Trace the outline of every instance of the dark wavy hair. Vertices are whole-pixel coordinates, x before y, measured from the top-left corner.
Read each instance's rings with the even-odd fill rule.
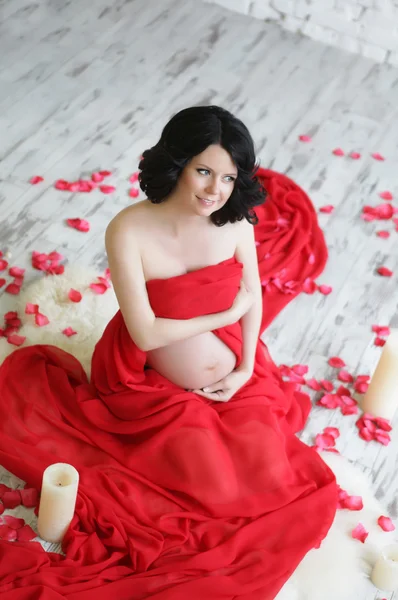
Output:
[[[228,152],[237,169],[238,173],[231,196],[223,207],[211,214],[211,221],[218,226],[246,219],[252,224],[256,224],[258,220],[253,208],[265,202],[266,192],[255,174],[258,168],[256,160],[253,140],[246,126],[229,112],[217,106],[201,106],[187,108],[174,115],[164,128],[159,141],[156,145],[145,151],[139,164],[139,180],[141,188],[151,202],[162,203],[173,190],[183,169],[193,157],[198,155],[211,145],[219,145]]]

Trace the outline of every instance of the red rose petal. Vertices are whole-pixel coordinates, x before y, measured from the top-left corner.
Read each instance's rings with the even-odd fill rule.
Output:
[[[316,447],[322,449],[333,447],[335,444],[335,439],[333,436],[326,433],[322,433],[324,434],[317,434],[315,440]]]
[[[68,293],[68,296],[71,301],[77,303],[81,301],[82,299],[82,294],[78,291],[72,288],[71,288]]]
[[[304,293],[311,294],[312,294],[316,291],[317,287],[317,284],[310,278],[306,278],[303,284],[303,288]]]
[[[37,506],[39,501],[39,495],[38,491],[34,488],[24,488],[19,490],[20,496],[21,494],[21,499],[22,505],[29,508]]]
[[[104,179],[104,175],[100,174],[102,173],[96,172],[98,173],[93,173],[91,176],[92,181],[98,183],[102,182]]]
[[[69,186],[69,182],[65,180],[61,179],[60,179],[55,182],[55,188],[59,190],[67,190]]]
[[[295,373],[298,375],[304,375],[309,372],[308,371],[309,369],[307,365],[295,364],[297,365],[293,365],[292,369],[294,373]]]
[[[70,327],[68,327],[61,332],[68,337],[70,337],[78,333],[75,331]]]
[[[38,536],[35,532],[29,525],[25,524],[22,528],[16,531],[17,535],[17,540],[21,542],[28,542]]]
[[[338,428],[334,427],[325,427],[324,429],[324,433],[328,434],[335,438],[336,439],[340,436],[340,432]]]
[[[95,293],[100,295],[104,294],[107,290],[108,289],[104,284],[100,283],[94,283],[89,286],[93,291]]]
[[[16,346],[20,346],[25,342],[26,338],[17,334],[11,334],[7,339],[8,343],[9,343]]]
[[[44,178],[40,176],[34,176],[28,181],[33,185],[35,185],[45,180],[44,179]]]
[[[376,423],[377,427],[383,430],[388,432],[392,430],[392,427],[390,423],[387,419],[380,417],[373,417],[374,422]]]
[[[361,496],[348,496],[343,502],[344,507],[352,511],[359,511],[363,509],[363,501]]]
[[[11,515],[6,515],[2,517],[3,522],[9,527],[16,530],[22,528],[25,522],[23,518],[17,518]]]
[[[387,326],[372,325],[372,331],[376,333],[380,336],[386,336],[390,335],[391,329]]]
[[[379,153],[372,153],[371,156],[376,160],[380,161],[384,161],[386,159]]]
[[[8,268],[8,262],[5,260],[0,258],[0,271],[3,271]]]
[[[5,293],[6,292],[13,295],[18,295],[20,292],[20,286],[14,283],[10,283],[5,289]]]
[[[45,326],[49,324],[49,319],[44,315],[40,313],[37,313],[35,316],[35,323],[40,327]]]
[[[65,220],[70,227],[82,232],[88,232],[90,229],[90,224],[87,220],[78,218],[73,218]]]
[[[15,508],[21,504],[21,497],[19,491],[10,489],[10,490],[5,492],[2,497],[2,501],[5,508],[7,509],[11,509]]]
[[[377,268],[377,273],[381,275],[381,276],[390,277],[394,274],[393,273],[391,270],[384,266]]]
[[[25,314],[37,314],[39,310],[39,305],[31,303],[27,303],[25,309]]]
[[[15,266],[9,269],[9,275],[13,277],[23,277],[25,273],[26,270]]]
[[[385,345],[386,341],[386,340],[379,337],[376,337],[374,340],[374,345],[376,346],[383,347]]]
[[[332,213],[335,207],[332,205],[326,205],[322,207],[318,210],[322,213],[324,213],[328,214]]]
[[[137,198],[139,195],[139,190],[135,188],[131,188],[129,191],[129,196],[133,198]]]
[[[344,152],[341,148],[337,148],[333,150],[333,154],[337,156],[344,156],[345,153]]]
[[[360,158],[361,158],[361,154],[357,152],[351,152],[349,155],[349,157],[355,160],[356,160]]]
[[[362,427],[359,431],[359,436],[366,441],[372,441],[374,438],[374,433],[369,430],[368,428],[364,427]]]
[[[329,392],[333,391],[334,387],[333,383],[328,380],[323,379],[319,381],[321,382],[320,383],[324,389],[328,392]]]
[[[389,231],[381,230],[376,232],[376,235],[381,238],[386,239],[390,237],[390,233]]]
[[[110,176],[112,173],[111,171],[107,170],[101,170],[99,173],[101,176],[106,177]]]
[[[0,525],[0,539],[2,539],[8,541],[15,541],[17,538],[17,531],[5,525]]]
[[[136,183],[134,182],[138,181],[139,176],[139,172],[137,171],[132,174],[129,179],[130,183]]]
[[[380,516],[377,521],[379,526],[384,530],[382,531],[393,531],[395,530],[395,526],[392,521],[391,518],[384,516]]]
[[[354,380],[353,376],[348,372],[345,370],[341,370],[338,374],[338,379],[343,382],[346,383],[352,383]]]
[[[2,278],[0,278],[0,288],[3,287],[6,283],[6,279]]]
[[[379,429],[375,431],[374,435],[374,439],[378,442],[386,446],[391,442],[391,439],[388,433],[382,430]]]
[[[0,515],[2,515],[3,514],[5,510],[4,506],[0,501]]]
[[[321,386],[319,382],[315,379],[314,378],[310,379],[307,379],[306,381],[306,385],[311,389],[316,390],[314,391],[319,391],[321,390]]]
[[[325,407],[329,409],[333,409],[337,408],[341,405],[341,401],[340,397],[335,394],[325,394],[324,396],[317,401],[317,404]]]
[[[352,537],[364,543],[367,537],[368,537],[368,533],[364,527],[360,522],[354,529],[352,532]]]
[[[345,363],[341,358],[337,357],[332,357],[328,360],[328,364],[333,367],[337,368],[341,368],[347,365]]]
[[[110,194],[116,191],[116,189],[114,186],[106,185],[102,185],[98,187],[100,189],[102,193],[106,194]]]
[[[389,201],[393,199],[393,196],[391,192],[389,191],[382,191],[384,192],[380,192],[379,195],[382,199],[387,200]]]
[[[324,295],[329,295],[332,291],[332,287],[330,286],[325,285],[321,285],[319,286],[318,287],[319,291]]]

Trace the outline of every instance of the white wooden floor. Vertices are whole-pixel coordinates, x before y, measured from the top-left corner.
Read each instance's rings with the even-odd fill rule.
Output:
[[[319,216],[330,250],[330,261],[319,282],[334,286],[332,295],[301,295],[280,315],[264,336],[277,363],[308,363],[312,377],[329,378],[335,371],[326,365],[328,356],[340,355],[353,373],[371,373],[382,350],[373,346],[372,323],[398,327],[398,235],[390,222],[366,223],[359,218],[363,206],[381,203],[378,192],[390,189],[398,198],[398,70],[283,31],[274,25],[191,0],[49,0],[0,0],[0,250],[12,252],[11,264],[29,268],[26,282],[39,275],[29,267],[31,251],[61,251],[69,262],[106,268],[103,231],[113,215],[130,202],[128,177],[136,168],[140,152],[157,141],[162,127],[175,111],[193,104],[220,104],[238,115],[252,130],[262,165],[287,173],[307,190],[317,207],[333,203],[335,212]],[[360,440],[354,425],[356,416],[344,417],[338,412],[315,407],[301,439],[308,442],[327,425],[338,426],[342,433],[337,445],[341,453],[371,475],[377,496],[388,507],[391,518],[398,518],[398,437],[395,433],[389,448]],[[52,183],[59,178],[73,180],[99,169],[109,169],[118,192],[109,196],[98,193],[73,195],[55,190]],[[83,217],[91,222],[91,232],[85,235],[64,226],[64,218]],[[334,156],[331,151],[337,147],[363,154],[359,161]],[[0,315],[13,307],[13,297],[3,293],[0,289]],[[377,276],[374,269],[383,264],[395,272],[391,279]],[[370,583],[367,600],[394,596],[378,593]],[[45,177],[44,183],[33,187],[27,182],[33,174]],[[393,231],[387,241],[374,234],[380,228]],[[311,145],[297,141],[300,133],[313,136]],[[369,156],[378,151],[387,159],[380,163]]]

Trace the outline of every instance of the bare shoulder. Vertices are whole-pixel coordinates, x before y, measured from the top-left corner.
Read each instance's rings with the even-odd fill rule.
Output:
[[[234,223],[235,229],[236,240],[238,245],[244,243],[252,243],[254,240],[254,226],[245,219],[243,219]]]
[[[151,210],[151,203],[146,199],[125,208],[115,215],[115,216],[109,223],[106,230],[106,236],[112,235],[118,232],[129,231],[132,233],[142,231],[142,226],[147,224]]]

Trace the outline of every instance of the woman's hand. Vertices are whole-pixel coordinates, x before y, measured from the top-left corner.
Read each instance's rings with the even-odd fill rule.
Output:
[[[199,390],[192,390],[193,392],[210,400],[224,402],[229,401],[235,394],[242,387],[248,382],[252,375],[253,374],[249,370],[237,368],[221,380],[211,385]]]
[[[232,323],[235,323],[240,320],[243,315],[247,313],[253,304],[254,300],[254,296],[251,291],[247,288],[245,284],[242,279],[240,286],[240,288],[229,311],[232,319]]]

